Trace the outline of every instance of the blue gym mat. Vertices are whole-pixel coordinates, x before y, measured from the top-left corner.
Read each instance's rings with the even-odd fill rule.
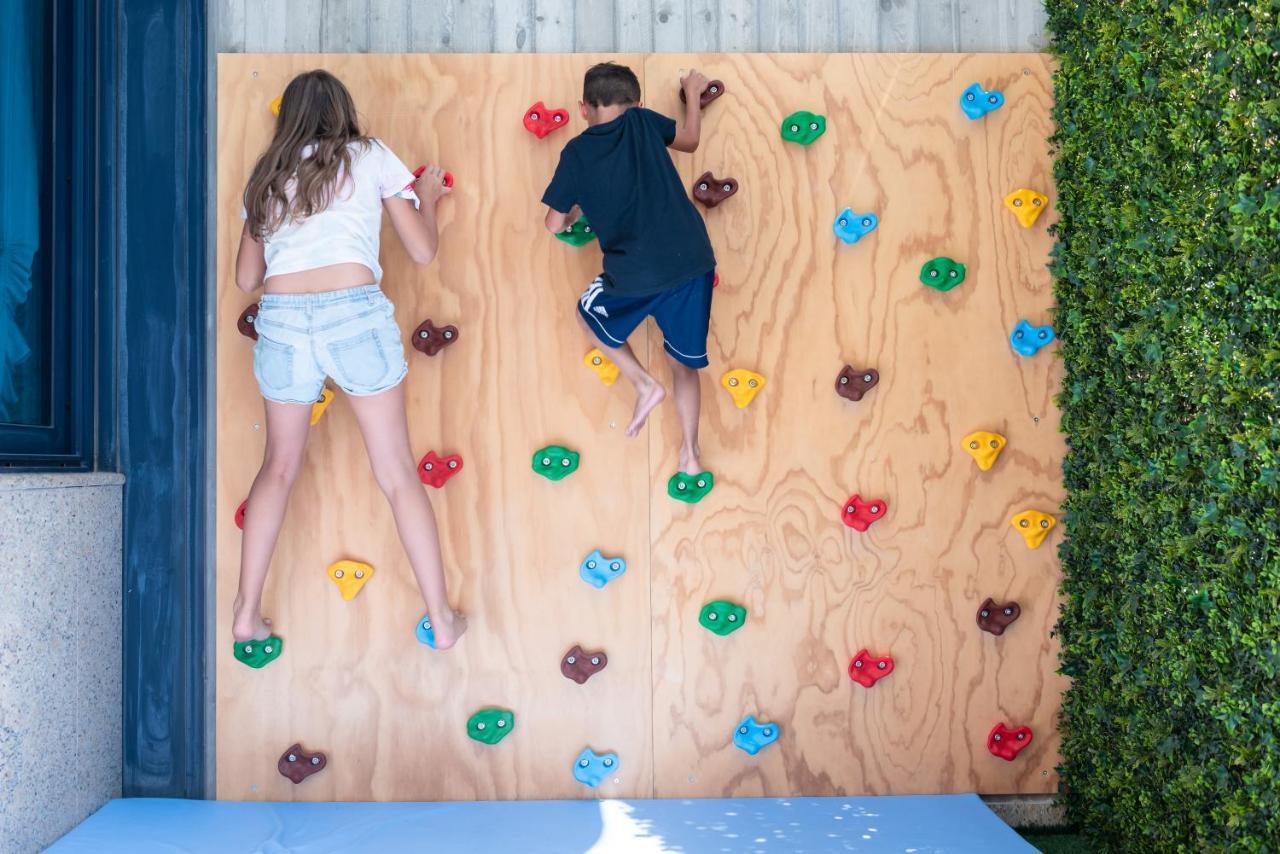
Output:
[[[56,854],[178,852],[207,852],[214,854],[318,852],[462,852],[466,854],[654,854],[658,852],[770,854],[812,852],[1032,852],[1036,851],[1002,822],[974,795],[869,797],[466,802],[418,803],[261,803],[159,799],[114,799],[47,850]]]

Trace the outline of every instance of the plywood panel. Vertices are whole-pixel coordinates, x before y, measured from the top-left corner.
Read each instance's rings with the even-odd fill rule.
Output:
[[[651,429],[655,790],[658,796],[941,792],[1042,792],[1056,790],[1057,736],[1053,730],[1064,680],[1054,674],[1058,529],[1042,549],[1029,552],[1007,522],[1027,506],[1054,510],[1062,498],[1060,467],[1064,447],[1052,398],[1060,382],[1060,363],[1050,354],[1021,360],[1006,339],[1019,317],[1047,323],[1052,297],[1047,269],[1052,210],[1031,231],[1020,228],[1001,204],[1006,192],[1023,185],[1052,193],[1049,153],[1050,70],[1041,56],[789,55],[652,56],[645,64],[649,103],[674,112],[677,69],[695,66],[726,82],[726,94],[707,111],[700,150],[679,163],[688,182],[706,169],[742,182],[738,195],[705,215],[721,267],[712,320],[711,367],[704,376],[703,461],[717,476],[715,492],[695,508],[669,501],[661,486],[675,469],[679,430],[669,415]],[[1033,726],[1037,739],[1015,764],[994,759],[985,750],[986,732],[998,720]],[[699,606],[717,597],[738,600],[751,610],[747,627],[724,639],[697,624]],[[735,725],[747,713],[782,724],[779,743],[750,759],[729,742]],[[779,141],[780,118],[802,107],[827,115],[828,133],[808,149]],[[975,79],[1003,89],[1008,104],[986,121],[969,122],[956,106],[960,91]],[[968,281],[947,295],[923,287],[916,278],[923,262],[945,254],[968,264]],[[987,595],[1021,602],[1022,618],[1000,639],[977,630],[974,613]],[[896,672],[870,691],[850,682],[844,670],[861,647],[896,658]],[[738,411],[718,383],[721,372],[738,366],[765,373],[769,383],[748,409]],[[979,429],[1000,431],[1010,442],[996,466],[983,474],[960,448],[960,437]],[[889,514],[863,535],[839,522],[842,503],[853,493],[888,499]],[[832,384],[844,363],[879,369],[881,383],[856,405],[836,397]],[[844,206],[879,214],[879,229],[854,246],[837,243],[830,224]]]
[[[620,774],[597,791],[603,795],[645,796],[651,793],[647,449],[621,435],[631,401],[604,388],[580,362],[586,347],[573,317],[577,295],[600,266],[595,246],[574,250],[544,233],[539,199],[567,133],[539,142],[520,126],[524,110],[535,100],[571,106],[590,56],[223,56],[219,64],[218,192],[217,767],[219,797],[235,799],[449,799],[581,796],[585,791],[570,776],[571,761],[586,744],[620,753]],[[441,254],[428,269],[413,266],[388,229],[383,238],[384,287],[406,336],[424,317],[460,325],[460,341],[433,360],[409,349],[408,406],[413,449],[463,453],[466,468],[432,498],[438,515],[453,598],[471,618],[471,633],[450,653],[434,653],[416,642],[412,629],[424,608],[396,537],[390,512],[373,482],[350,408],[340,394],[313,432],[266,590],[265,606],[286,642],[283,656],[261,671],[234,662],[229,629],[241,538],[231,516],[249,488],[262,454],[262,404],[251,376],[251,343],[235,332],[235,320],[250,300],[232,285],[240,192],[271,127],[267,104],[295,73],[321,64],[338,74],[351,89],[368,128],[409,162],[439,161],[456,174],[456,191],[441,204]],[[495,748],[468,741],[464,725],[470,712],[489,704],[508,706],[518,714],[515,732]],[[552,441],[571,445],[583,454],[582,470],[556,485],[534,475],[528,466],[533,450]],[[274,770],[280,752],[297,740],[330,756],[326,772],[295,787]],[[578,642],[608,650],[610,667],[581,688],[559,675],[560,656]],[[368,560],[378,572],[354,601],[344,603],[324,574],[327,564],[342,557]],[[579,560],[595,547],[630,560],[628,574],[599,592],[577,578]],[[639,69],[639,57],[619,57]]]

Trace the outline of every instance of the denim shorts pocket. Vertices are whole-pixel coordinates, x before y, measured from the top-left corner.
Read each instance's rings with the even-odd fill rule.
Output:
[[[292,385],[294,362],[294,347],[269,339],[260,334],[254,348],[254,371],[262,388],[267,391],[279,392],[287,389]]]
[[[387,376],[389,364],[386,352],[375,328],[329,344],[328,351],[338,375],[333,378],[347,391],[370,390],[376,388]]]

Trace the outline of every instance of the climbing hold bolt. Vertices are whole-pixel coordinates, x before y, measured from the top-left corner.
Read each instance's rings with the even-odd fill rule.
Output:
[[[456,454],[440,458],[435,451],[428,451],[418,463],[417,469],[420,480],[423,484],[438,488],[442,488],[448,480],[463,468],[463,460],[461,456]]]
[[[1010,729],[1002,722],[996,724],[990,732],[987,739],[987,747],[990,753],[999,758],[1012,762],[1022,750],[1032,742],[1033,734],[1031,729],[1026,726]]]
[[[273,634],[266,639],[235,642],[233,646],[233,653],[235,658],[242,663],[254,669],[259,669],[279,657],[282,651],[283,643],[281,638]]]
[[[259,303],[255,302],[247,307],[238,318],[237,325],[238,332],[243,335],[255,341],[258,339],[258,334],[256,329],[256,325],[259,308]]]
[[[860,401],[866,392],[878,384],[880,374],[874,369],[855,369],[851,366],[845,365],[837,377],[835,388],[839,396],[851,401]]]
[[[596,239],[596,234],[585,217],[581,216],[565,229],[555,234],[556,239],[575,247],[579,247]]]
[[[752,401],[756,395],[766,385],[766,378],[761,374],[745,369],[738,368],[726,372],[721,379],[721,384],[730,394],[737,408],[742,409],[747,407]]]
[[[584,357],[584,364],[592,370],[607,387],[615,383],[619,375],[619,370],[616,364],[609,360],[600,348],[593,348]]]
[[[826,131],[826,120],[825,116],[802,110],[792,113],[781,122],[781,139],[792,142],[808,146]]]
[[[854,213],[851,208],[845,207],[834,220],[832,228],[835,235],[843,242],[847,244],[857,243],[861,239],[878,227],[878,217],[873,213],[866,213],[862,214]]]
[[[715,100],[723,94],[725,89],[722,81],[717,79],[708,81],[707,86],[699,96],[699,103],[700,109],[705,109],[711,102]],[[687,103],[687,96],[682,86],[679,91],[679,97],[682,103]]]
[[[608,663],[608,656],[602,651],[586,651],[579,645],[575,645],[563,656],[560,666],[563,675],[579,684],[584,684],[593,675],[606,667]]]
[[[997,636],[1001,635],[1010,624],[1017,620],[1020,615],[1020,606],[1015,600],[1004,604],[997,603],[989,597],[983,601],[977,612],[976,621],[980,629]]]
[[[939,256],[925,263],[921,268],[918,279],[927,286],[941,292],[947,292],[965,281],[966,275],[966,268],[964,264],[944,256]]]
[[[578,469],[580,460],[579,453],[558,445],[550,445],[536,451],[532,458],[532,470],[551,481],[558,481],[570,475]]]
[[[881,679],[892,673],[894,669],[894,659],[889,656],[875,658],[870,655],[867,649],[862,649],[851,659],[848,669],[849,676],[852,680],[866,688],[871,688]]]
[[[734,745],[751,755],[756,755],[760,750],[776,741],[779,736],[780,728],[777,724],[765,722],[758,722],[752,715],[748,715],[737,727],[733,736]]]
[[[586,747],[575,760],[572,773],[577,781],[589,787],[594,788],[610,774],[615,773],[619,766],[619,760],[617,754],[612,752],[598,754]]]
[[[431,319],[427,319],[414,330],[411,341],[413,348],[429,356],[434,356],[457,341],[460,333],[457,327],[453,325],[437,327]]]
[[[691,504],[696,504],[712,491],[714,484],[714,475],[709,471],[705,471],[697,475],[690,475],[683,472],[678,472],[669,479],[667,487],[668,495],[677,500]]]
[[[335,392],[328,387],[323,387],[320,397],[313,405],[310,417],[310,425],[313,426],[318,423],[325,411],[333,400],[335,396]]]
[[[488,708],[477,711],[466,721],[467,735],[475,741],[494,746],[514,729],[514,713],[507,709],[495,708]]]
[[[975,82],[963,90],[960,100],[961,109],[970,120],[976,120],[997,109],[1004,104],[1004,96],[1000,91],[983,89],[979,83]]]
[[[1030,228],[1048,204],[1048,197],[1036,191],[1024,188],[1020,188],[1007,195],[1004,199],[1004,204],[1015,216],[1023,228]]]
[[[590,553],[580,564],[580,578],[597,589],[601,589],[608,583],[626,572],[627,565],[624,559],[616,557],[612,558],[606,557],[597,549]]]
[[[365,584],[374,575],[374,569],[370,564],[349,560],[340,560],[330,565],[327,570],[328,577],[336,584],[343,599],[349,601],[355,598]]]
[[[1036,355],[1039,350],[1054,340],[1055,336],[1053,328],[1049,325],[1034,327],[1027,320],[1021,319],[1015,326],[1010,335],[1010,342],[1015,352],[1024,357],[1031,357]]]
[[[693,198],[709,208],[713,208],[733,195],[738,191],[738,183],[735,179],[730,177],[722,179],[716,178],[710,171],[706,171],[694,182],[692,193]]]
[[[863,501],[858,494],[853,494],[843,507],[841,517],[844,524],[860,532],[865,532],[870,525],[880,520],[884,515],[887,509],[887,502],[882,499]]]
[[[1012,517],[1010,524],[1019,532],[1030,549],[1036,549],[1040,546],[1050,530],[1056,525],[1056,519],[1050,515],[1033,509],[1024,511]]]
[[[702,608],[699,615],[699,622],[703,627],[720,636],[725,636],[744,626],[747,612],[744,607],[725,600],[715,600],[705,604]]]
[[[985,431],[976,431],[962,438],[962,445],[965,451],[974,459],[981,471],[988,471],[994,464],[1007,443],[1006,438],[1001,434]]]
[[[279,758],[277,766],[280,774],[296,784],[324,769],[327,763],[326,755],[321,752],[306,752],[300,743],[294,743]]]
[[[569,121],[569,112],[565,109],[549,109],[539,100],[525,112],[523,119],[524,128],[541,139],[557,129],[568,126]]]

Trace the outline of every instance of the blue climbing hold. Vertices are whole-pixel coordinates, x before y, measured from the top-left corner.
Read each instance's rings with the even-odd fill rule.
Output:
[[[1041,348],[1053,341],[1055,337],[1053,328],[1048,325],[1037,327],[1032,326],[1027,320],[1023,319],[1018,322],[1010,335],[1010,342],[1015,352],[1022,356],[1027,357],[1035,356]]]
[[[625,573],[627,566],[626,561],[621,558],[605,558],[598,549],[590,553],[583,561],[580,566],[580,577],[589,584],[598,589],[603,588],[607,583]]]
[[[733,740],[734,745],[751,755],[755,755],[763,748],[777,740],[779,733],[778,724],[757,722],[753,716],[748,715],[738,726],[734,733]]]
[[[415,630],[416,637],[419,642],[433,649],[435,648],[435,641],[434,632],[428,615],[424,615],[417,623]]]
[[[619,765],[617,753],[607,752],[603,754],[596,754],[589,748],[585,748],[575,761],[573,768],[573,776],[579,782],[589,787],[594,788],[610,774],[615,772]]]
[[[971,120],[976,120],[997,109],[1004,104],[1004,95],[998,91],[985,91],[976,81],[963,91],[960,101],[960,106],[967,117]]]
[[[855,243],[878,227],[878,219],[874,213],[856,214],[849,208],[845,208],[836,218],[833,223],[833,231],[840,240],[847,244]]]

